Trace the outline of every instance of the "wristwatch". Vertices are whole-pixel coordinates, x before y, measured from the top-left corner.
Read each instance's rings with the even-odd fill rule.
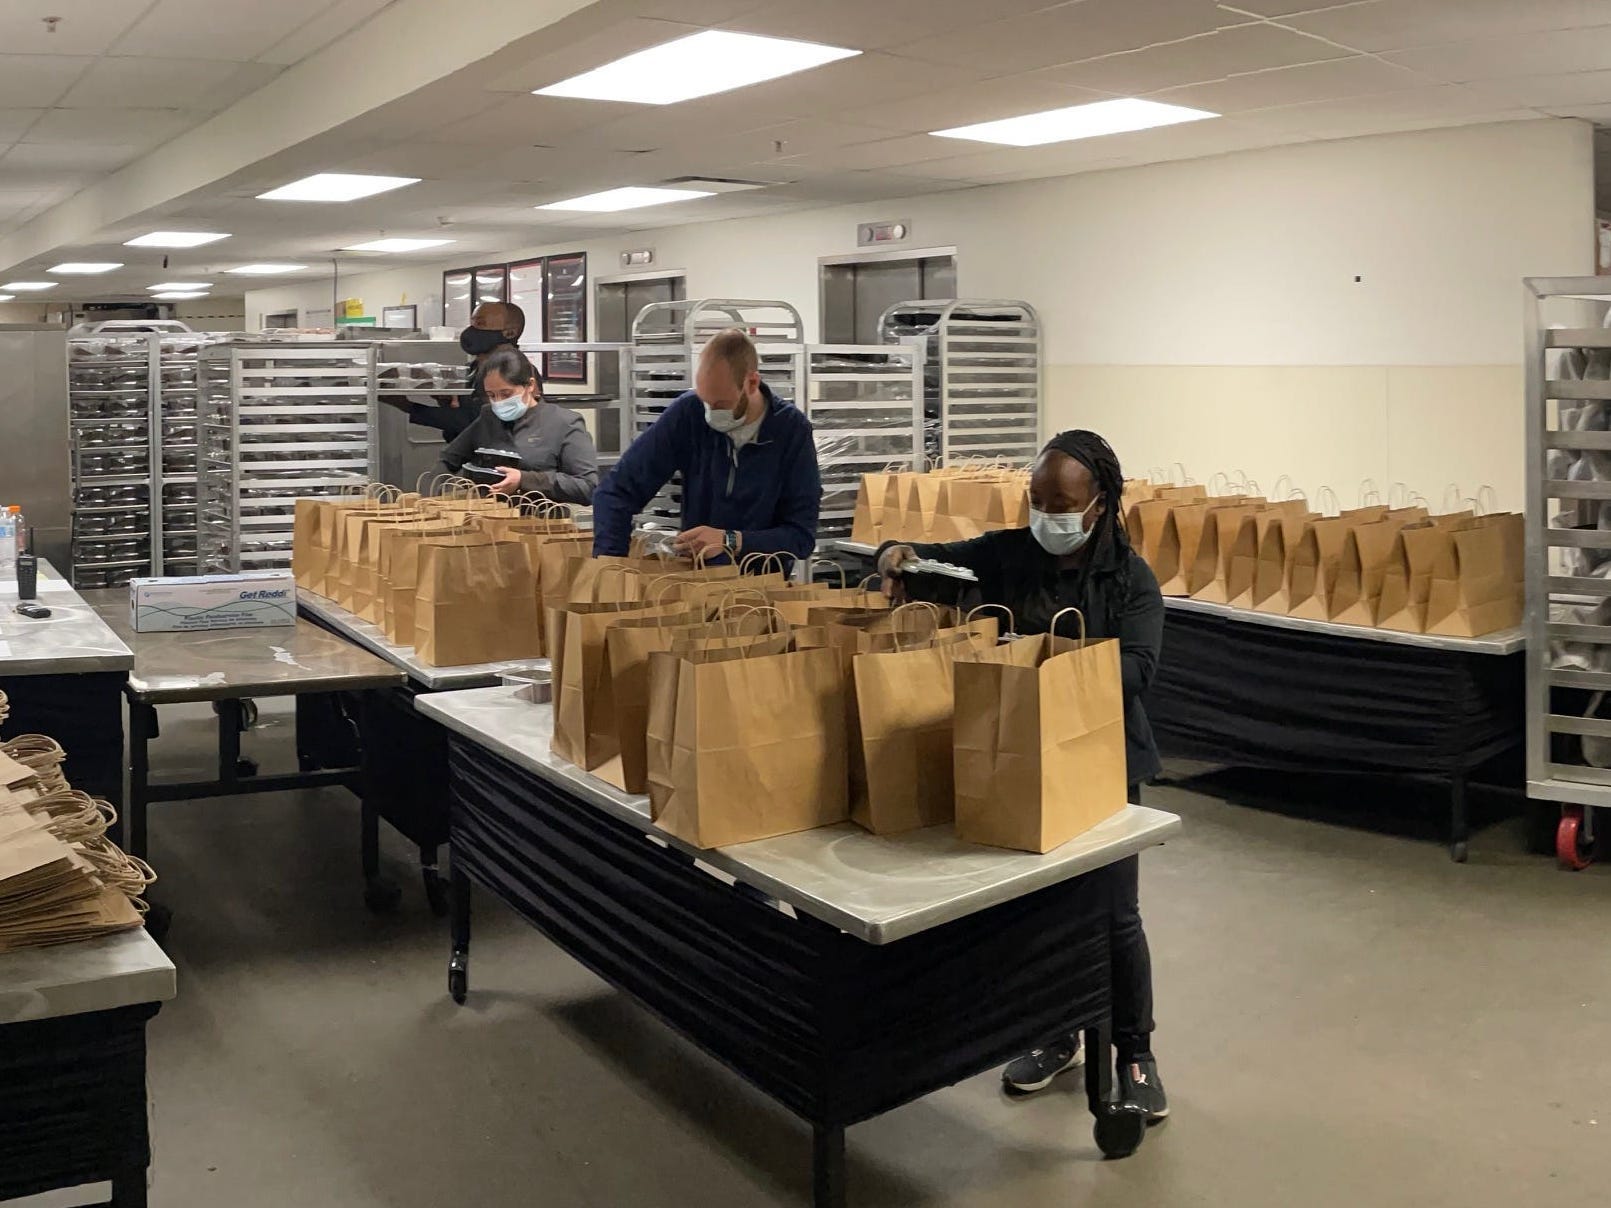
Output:
[[[740,553],[741,543],[741,534],[738,530],[729,529],[724,531],[724,544],[728,550],[735,554]]]

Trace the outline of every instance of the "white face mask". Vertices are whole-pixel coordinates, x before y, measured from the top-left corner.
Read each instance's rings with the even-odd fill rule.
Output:
[[[735,412],[713,407],[707,402],[704,406],[706,410],[706,423],[719,432],[727,433],[744,426],[744,416]],[[744,414],[748,414],[750,407],[744,407]]]
[[[505,422],[512,422],[519,418],[527,409],[527,402],[525,396],[521,394],[516,394],[504,399],[490,401],[491,408],[496,417]]]
[[[1030,527],[1033,536],[1045,552],[1054,556],[1063,556],[1076,552],[1089,540],[1090,532],[1085,525],[1086,517],[1097,501],[1093,500],[1084,511],[1076,513],[1048,513],[1032,508]]]

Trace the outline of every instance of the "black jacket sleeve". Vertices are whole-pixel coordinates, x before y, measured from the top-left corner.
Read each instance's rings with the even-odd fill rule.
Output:
[[[1163,599],[1154,573],[1144,560],[1132,552],[1129,567],[1130,585],[1119,620],[1119,630],[1123,691],[1127,704],[1143,695],[1155,676],[1161,648],[1165,612]]]

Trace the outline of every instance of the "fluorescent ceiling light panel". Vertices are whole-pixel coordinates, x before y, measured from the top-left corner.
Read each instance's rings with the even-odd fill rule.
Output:
[[[123,246],[150,247],[185,248],[199,246],[219,241],[230,237],[228,233],[172,231],[155,231],[126,242]]]
[[[539,95],[659,105],[670,104],[740,88],[861,54],[856,50],[808,42],[723,31],[707,30],[635,53],[535,92]]]
[[[306,269],[308,265],[298,264],[264,263],[256,263],[225,270],[226,273],[234,275],[270,275],[287,274]]]
[[[208,297],[209,293],[190,291],[171,291],[153,294],[153,299],[160,300],[190,300]]]
[[[319,173],[259,195],[257,199],[314,202],[349,202],[417,183],[421,178],[359,174],[331,173]]]
[[[150,291],[179,291],[206,290],[211,288],[212,282],[166,282],[152,285],[147,287]]]
[[[1127,98],[1085,104],[972,125],[930,132],[934,136],[1024,147],[1035,146],[1196,121],[1221,116],[1209,111],[1139,99]]]
[[[710,191],[651,187],[623,187],[535,207],[540,210],[606,213],[658,205],[712,196]]]
[[[23,292],[48,290],[55,287],[58,283],[54,282],[20,281],[14,281],[0,285],[0,287],[6,290]]]
[[[384,238],[345,247],[340,250],[391,253],[401,253],[442,246],[456,241],[448,239],[407,238]]]
[[[121,262],[65,262],[52,267],[48,271],[60,274],[98,274],[113,271],[124,266]]]

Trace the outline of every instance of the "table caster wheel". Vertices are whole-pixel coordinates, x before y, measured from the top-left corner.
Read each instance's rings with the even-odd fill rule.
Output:
[[[403,892],[399,886],[388,881],[374,880],[366,883],[364,895],[365,906],[374,914],[389,914],[398,910]]]
[[[1454,862],[1462,864],[1466,863],[1468,859],[1468,843],[1463,840],[1452,844],[1450,850],[1451,857]]]
[[[468,981],[468,953],[455,953],[450,959],[448,978],[448,987],[451,998],[457,1005],[463,1005],[467,999]]]
[[[1590,866],[1593,862],[1592,842],[1585,837],[1585,807],[1578,805],[1564,805],[1561,809],[1561,815],[1556,834],[1556,854],[1559,867],[1571,871],[1580,871]]]
[[[1106,1158],[1119,1159],[1131,1156],[1140,1146],[1145,1137],[1147,1124],[1146,1113],[1138,1107],[1131,1105],[1108,1105],[1096,1118],[1094,1134],[1097,1145]]]
[[[449,912],[449,904],[447,884],[434,867],[421,869],[424,888],[429,907],[435,917],[441,918],[446,917]]]

